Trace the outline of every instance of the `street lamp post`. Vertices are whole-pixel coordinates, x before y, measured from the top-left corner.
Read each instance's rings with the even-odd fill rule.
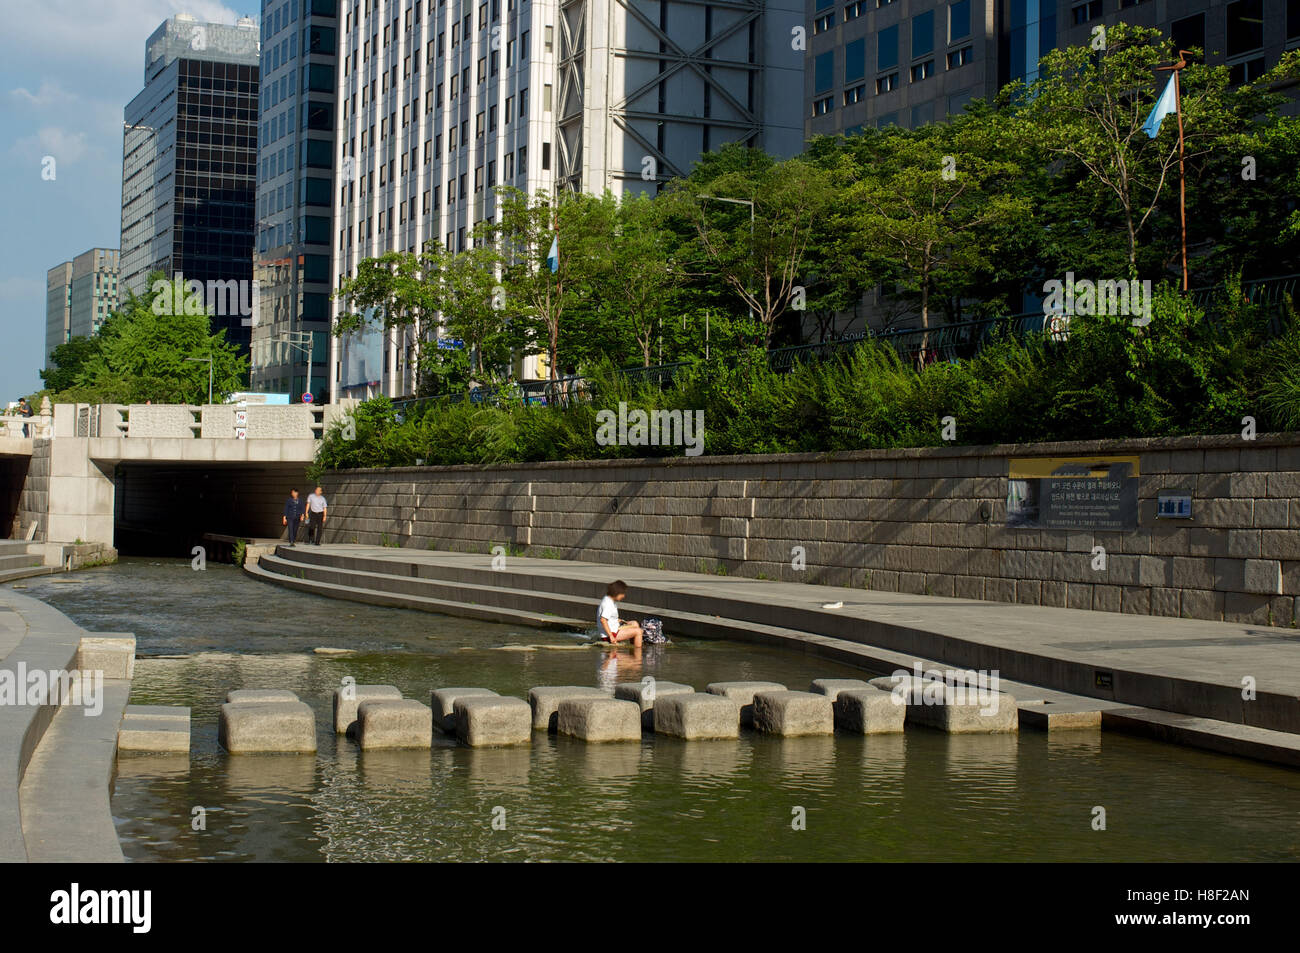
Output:
[[[755,229],[755,204],[753,200],[747,200],[703,194],[699,198],[731,204],[748,206],[750,211],[751,241],[751,257],[753,252]],[[754,309],[751,303],[749,311],[751,322],[754,316]],[[750,292],[752,297],[753,292],[751,287]]]
[[[213,359],[211,355],[205,358],[196,358],[184,359],[188,362],[196,362],[200,363],[207,362],[209,369],[208,405],[212,405],[213,381]]]
[[[307,366],[305,393],[311,393],[311,389],[313,366],[313,340],[311,331],[302,330],[300,331],[285,331],[275,337],[280,340],[288,347],[305,354]]]

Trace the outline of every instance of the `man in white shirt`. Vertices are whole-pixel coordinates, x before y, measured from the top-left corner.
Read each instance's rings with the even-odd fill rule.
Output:
[[[643,633],[640,624],[634,621],[622,621],[619,617],[617,603],[623,601],[626,595],[627,587],[623,581],[617,580],[607,587],[606,594],[600,603],[597,616],[598,627],[601,640],[612,643],[631,640],[636,647],[641,646]]]
[[[327,502],[321,486],[316,486],[313,492],[306,499],[308,518],[308,542],[319,546],[323,537],[324,526],[327,518]]]

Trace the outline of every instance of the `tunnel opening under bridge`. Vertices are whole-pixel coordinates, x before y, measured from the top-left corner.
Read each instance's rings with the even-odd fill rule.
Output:
[[[275,538],[282,535],[281,516],[291,488],[297,488],[303,498],[310,492],[303,463],[161,464],[121,462],[114,469],[114,545],[121,555],[191,558],[193,547],[205,544],[204,533],[253,538]]]

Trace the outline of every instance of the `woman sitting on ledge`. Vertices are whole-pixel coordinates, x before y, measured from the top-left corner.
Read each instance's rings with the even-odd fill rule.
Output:
[[[617,580],[607,586],[606,594],[600,603],[598,611],[598,626],[601,640],[614,644],[624,641],[632,641],[635,646],[641,646],[643,633],[640,624],[630,620],[621,623],[618,612],[617,603],[623,601],[626,595],[627,587],[623,581]]]

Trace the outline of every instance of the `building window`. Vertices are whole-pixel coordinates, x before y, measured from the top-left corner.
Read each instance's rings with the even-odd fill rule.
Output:
[[[897,0],[876,0],[876,8],[882,8],[892,4]]]
[[[814,62],[814,94],[820,94],[829,91],[834,83],[833,75],[834,71],[834,49],[817,55]]]
[[[1205,15],[1201,13],[1178,20],[1173,22],[1170,29],[1171,38],[1176,50],[1188,50],[1193,48],[1204,51],[1205,45]]]
[[[543,88],[543,93],[542,104],[543,112],[552,112],[552,84],[545,84]]]
[[[1082,25],[1102,16],[1102,4],[1101,0],[1090,0],[1090,2],[1077,5],[1072,8],[1073,25]]]
[[[544,142],[542,145],[542,169],[545,171],[549,171],[551,167],[551,143]]]
[[[896,24],[877,32],[877,70],[892,69],[898,65],[898,48],[899,28]]]
[[[913,17],[911,24],[911,58],[914,59],[932,54],[934,47],[934,11],[930,10]]]
[[[973,46],[966,46],[954,51],[950,51],[947,56],[947,67],[949,70],[958,68],[968,64],[972,61],[973,50]]]
[[[846,83],[864,79],[865,75],[865,39],[858,39],[845,45],[845,62],[844,79]]]
[[[1286,36],[1288,40],[1300,39],[1300,0],[1287,0],[1287,19]]]
[[[1229,79],[1230,85],[1239,85],[1257,80],[1266,72],[1266,62],[1264,57],[1258,57],[1250,60],[1230,65]]]
[[[893,90],[898,87],[899,75],[896,71],[887,75],[881,76],[876,79],[876,94],[882,94]]]
[[[934,60],[928,60],[918,64],[914,64],[911,68],[911,82],[918,82],[928,78],[934,75]]]
[[[865,84],[861,84],[845,90],[843,96],[843,101],[845,106],[852,105],[861,101],[865,96]]]
[[[960,0],[949,7],[949,43],[954,42],[970,35],[971,27],[971,0]]]
[[[835,15],[833,10],[831,12],[818,16],[814,20],[814,35],[819,34],[832,28],[835,23]]]
[[[1262,0],[1238,0],[1227,7],[1227,30],[1226,53],[1228,57],[1240,55],[1263,47],[1263,19]]]
[[[864,0],[857,0],[855,2],[848,4],[844,7],[844,18],[846,22],[856,19],[862,15],[865,9]]]
[[[828,96],[814,101],[813,106],[813,117],[829,114],[833,107],[833,97]]]

